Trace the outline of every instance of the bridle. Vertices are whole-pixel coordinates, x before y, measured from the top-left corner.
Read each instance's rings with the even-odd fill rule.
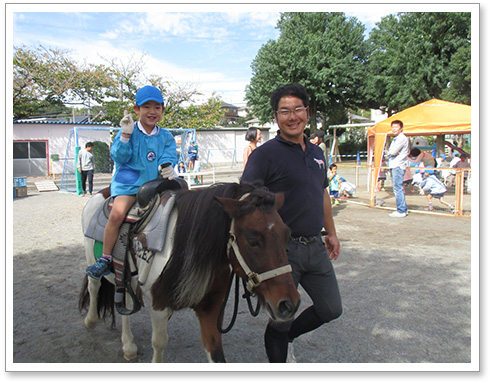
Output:
[[[233,249],[236,259],[247,276],[246,287],[249,292],[252,292],[253,288],[257,287],[264,281],[293,271],[289,264],[259,274],[251,270],[242,256],[238,246],[235,231],[235,220],[233,217],[232,219],[229,232],[230,235],[227,246],[227,254],[229,259],[230,257],[231,249]],[[251,195],[249,193],[245,193],[238,201],[242,201]]]

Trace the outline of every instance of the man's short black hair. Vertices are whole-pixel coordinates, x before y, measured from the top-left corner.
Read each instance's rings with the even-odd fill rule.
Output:
[[[396,124],[400,125],[401,129],[403,129],[403,122],[399,120],[395,120],[391,122],[391,125]]]
[[[308,94],[306,90],[302,85],[297,83],[289,84],[280,87],[273,91],[271,95],[271,106],[274,113],[276,113],[280,99],[285,96],[293,96],[298,98],[302,100],[305,107],[309,107],[309,99]]]

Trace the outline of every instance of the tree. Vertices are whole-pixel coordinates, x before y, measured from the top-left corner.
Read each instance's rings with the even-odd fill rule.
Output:
[[[445,100],[464,104],[471,105],[471,46],[464,46],[459,48],[453,56],[452,56],[448,66],[448,75],[449,81],[446,88],[441,93],[441,98]]]
[[[272,117],[269,104],[270,92],[275,88],[286,83],[297,82],[306,87],[310,97],[310,123],[313,129],[316,128],[316,118],[323,113],[326,121],[329,116],[345,114],[347,108],[362,105],[363,97],[360,91],[365,75],[365,69],[368,47],[364,40],[364,26],[355,18],[348,18],[342,13],[282,13],[277,27],[281,31],[278,41],[271,40],[260,49],[252,64],[252,78],[246,90],[246,98],[253,107],[254,112],[262,123],[270,121]]]
[[[212,96],[204,105],[198,105],[192,104],[186,107],[179,105],[174,105],[169,111],[165,111],[162,121],[159,125],[166,128],[181,129],[194,129],[198,130],[216,126],[223,116],[224,114],[221,108],[222,100],[217,96]]]
[[[107,90],[114,85],[111,76],[106,67],[90,65],[85,67],[80,66],[68,56],[68,51],[46,48],[42,46],[32,49],[25,46],[15,48],[13,60],[13,107],[15,119],[27,117],[40,112],[47,106],[62,106],[68,104],[79,104],[90,106],[90,102],[99,102],[105,95]]]
[[[453,81],[462,76],[466,71],[451,74],[451,64],[453,56],[461,49],[467,48],[471,45],[470,34],[471,13],[444,12],[430,13],[419,12],[417,13],[401,13],[384,17],[370,33],[369,42],[372,50],[369,59],[369,74],[366,84],[366,95],[370,106],[377,109],[381,104],[387,112],[391,114],[432,98],[441,98],[443,91],[452,77]],[[459,87],[465,93],[468,89]],[[452,65],[458,67],[456,60]]]

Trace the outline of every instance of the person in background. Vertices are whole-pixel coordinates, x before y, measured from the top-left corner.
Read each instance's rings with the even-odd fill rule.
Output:
[[[430,211],[434,211],[432,202],[432,198],[437,198],[444,205],[446,205],[454,214],[454,206],[448,202],[444,201],[444,194],[446,193],[447,189],[437,177],[428,173],[424,173],[422,182],[419,185],[421,189],[421,195],[425,194],[427,192],[428,207],[423,210]]]
[[[81,181],[82,185],[83,195],[85,197],[87,193],[86,188],[86,183],[88,179],[89,191],[89,195],[92,196],[93,188],[94,166],[94,160],[93,149],[94,145],[93,142],[87,142],[85,146],[85,150],[81,150],[78,155],[78,170],[81,175]]]
[[[329,159],[328,158],[326,143],[325,145],[324,140],[325,133],[321,130],[316,130],[309,138],[312,143],[320,147],[323,151],[326,162],[328,163]]]
[[[403,181],[406,169],[408,165],[409,142],[407,138],[403,133],[403,122],[399,120],[395,120],[391,122],[391,127],[394,138],[391,143],[388,150],[389,160],[388,166],[390,169],[393,186],[393,190],[395,195],[397,210],[388,215],[391,217],[398,218],[407,216],[408,209],[406,204],[405,195],[403,189]]]
[[[341,178],[339,174],[337,172],[337,165],[333,162],[329,167],[331,173],[328,178],[329,180],[330,198],[332,206],[333,205],[339,205],[339,193],[341,186]]]
[[[196,159],[198,155],[198,148],[195,140],[193,139],[191,139],[189,149],[188,147],[189,165],[189,172],[193,171],[194,169]]]
[[[257,148],[259,143],[261,142],[262,136],[260,129],[253,127],[247,129],[247,131],[245,136],[245,140],[250,142],[249,143],[243,152],[243,169],[245,169],[246,165],[246,164],[251,153]]]

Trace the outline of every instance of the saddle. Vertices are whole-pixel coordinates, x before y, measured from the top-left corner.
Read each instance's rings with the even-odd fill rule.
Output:
[[[128,212],[124,221],[120,228],[112,256],[116,287],[115,302],[117,311],[123,315],[130,315],[140,310],[141,302],[134,292],[131,285],[131,278],[139,273],[137,269],[133,273],[128,266],[131,253],[128,249],[131,238],[137,234],[144,237],[147,250],[157,252],[162,250],[165,240],[165,234],[169,216],[174,204],[175,190],[188,189],[187,184],[183,179],[178,178],[173,180],[163,179],[152,180],[142,185],[138,191],[135,202]],[[104,235],[104,230],[115,198],[109,197],[104,200],[94,213],[84,235],[102,243]],[[125,302],[125,291],[129,294],[133,302],[133,310],[127,310]],[[143,273],[143,284],[152,263],[148,262]],[[133,257],[132,261],[136,266],[136,261]],[[138,282],[141,283],[141,275]]]

